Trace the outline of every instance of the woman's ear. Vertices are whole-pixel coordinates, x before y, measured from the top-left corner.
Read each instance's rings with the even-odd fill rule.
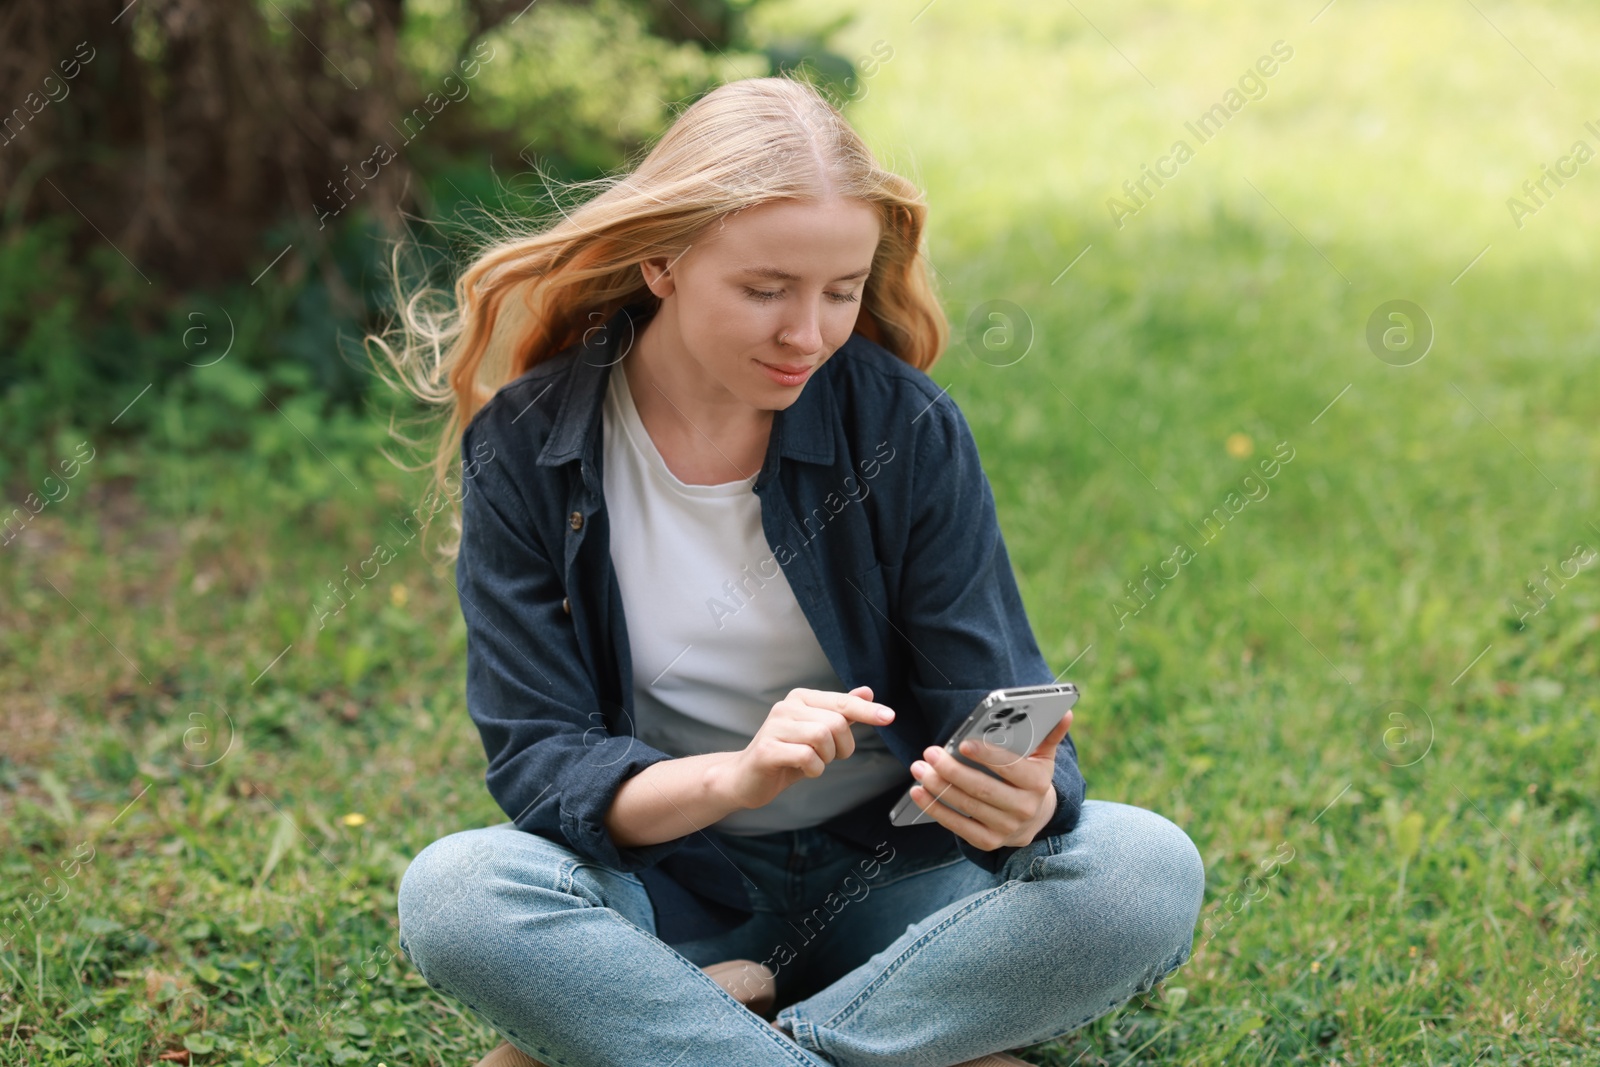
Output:
[[[646,285],[655,296],[664,299],[675,291],[675,280],[672,275],[666,258],[657,258],[640,261],[641,274]]]

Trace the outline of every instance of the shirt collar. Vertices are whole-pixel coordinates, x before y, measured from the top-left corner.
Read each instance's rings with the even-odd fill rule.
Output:
[[[567,374],[565,396],[556,415],[553,430],[535,462],[542,466],[556,466],[585,455],[585,446],[599,440],[596,432],[609,373],[635,338],[635,323],[641,328],[650,315],[647,305],[636,303],[617,310],[601,329],[590,329],[572,346],[573,358]],[[772,433],[763,467],[753,487],[760,489],[775,472],[777,456],[826,465],[834,462],[834,428],[837,424],[837,408],[830,380],[823,378],[834,358],[848,354],[849,340],[802,388],[799,397],[788,407],[775,412]]]

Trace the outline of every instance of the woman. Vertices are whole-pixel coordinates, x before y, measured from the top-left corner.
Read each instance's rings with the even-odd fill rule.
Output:
[[[399,885],[400,946],[432,986],[467,1003],[507,1039],[485,1065],[985,1065],[1023,1062],[999,1053],[1069,1033],[1150,986],[1187,959],[1204,887],[1203,863],[1188,836],[1155,812],[1085,797],[1067,716],[1026,759],[981,749],[998,778],[944,756],[939,747],[990,689],[1053,681],[1026,618],[971,432],[955,403],[926,376],[948,336],[919,251],[927,209],[910,183],[882,169],[836,110],[803,81],[760,77],[720,86],[689,107],[637,167],[547,229],[506,239],[483,253],[458,282],[459,316],[430,320],[407,301],[405,350],[384,349],[420,395],[453,407],[435,476],[461,460],[456,578],[467,631],[467,705],[488,752],[487,786],[511,821],[447,835],[414,858]],[[932,821],[892,827],[887,813],[916,778],[913,799]]]

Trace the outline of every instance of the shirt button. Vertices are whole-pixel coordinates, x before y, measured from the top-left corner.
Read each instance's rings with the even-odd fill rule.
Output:
[[[569,518],[569,522],[571,529],[575,531],[580,530],[583,524],[583,514],[578,511],[573,511]]]
[[[568,598],[564,598],[562,603],[563,611],[570,616],[570,604]]]

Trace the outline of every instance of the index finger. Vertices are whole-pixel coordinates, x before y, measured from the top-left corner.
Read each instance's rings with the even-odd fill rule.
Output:
[[[870,724],[882,724],[891,721],[894,716],[893,708],[847,693],[811,690],[812,697],[808,698],[808,702],[814,705],[836,711],[850,719]]]

